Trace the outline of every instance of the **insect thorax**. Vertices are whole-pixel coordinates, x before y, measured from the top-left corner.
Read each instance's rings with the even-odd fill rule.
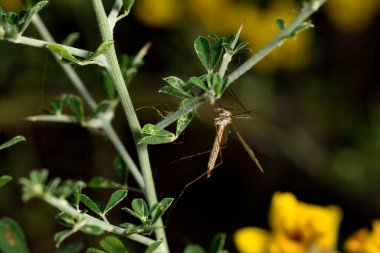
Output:
[[[215,124],[218,125],[222,126],[226,126],[232,122],[232,116],[231,112],[230,112],[226,110],[222,109],[223,110],[219,113],[219,117],[215,118]]]

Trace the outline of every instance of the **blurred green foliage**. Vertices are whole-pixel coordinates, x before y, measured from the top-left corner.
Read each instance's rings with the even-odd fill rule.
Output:
[[[332,4],[312,20],[316,27],[312,40],[307,45],[310,55],[309,64],[298,70],[287,71],[283,68],[276,68],[271,72],[253,71],[234,84],[232,88],[245,106],[253,111],[254,121],[237,123],[239,129],[258,153],[266,173],[260,176],[234,139],[223,152],[223,163],[216,171],[212,180],[192,186],[174,210],[168,225],[169,237],[181,247],[188,238],[199,238],[198,242],[208,241],[219,229],[228,233],[244,225],[265,225],[267,208],[272,193],[277,190],[293,191],[300,199],[316,203],[341,205],[346,216],[342,222],[343,236],[378,215],[380,211],[380,193],[377,189],[380,182],[380,133],[379,65],[378,34],[380,19],[378,10],[360,30],[347,33],[332,21]],[[30,48],[0,41],[0,144],[14,135],[22,134],[28,139],[28,143],[0,153],[0,174],[10,174],[15,177],[25,175],[32,169],[43,167],[50,168],[52,174],[77,179],[88,179],[94,176],[115,177],[111,169],[115,152],[102,135],[86,131],[75,125],[32,124],[22,120],[27,116],[38,114],[39,108],[48,106],[49,102],[64,93],[76,93],[47,50]],[[179,101],[157,92],[164,84],[163,77],[171,75],[186,76],[202,73],[202,66],[197,62],[192,43],[197,36],[207,34],[208,27],[189,18],[183,18],[173,26],[146,26],[133,8],[131,16],[116,26],[116,46],[120,53],[134,54],[148,41],[154,43],[144,66],[131,87],[133,101],[143,122],[161,118],[153,108],[158,108],[164,114],[173,110]],[[205,106],[178,144],[172,144],[151,148],[151,156],[155,167],[159,191],[164,196],[176,196],[189,181],[205,171],[208,157],[198,157],[168,167],[162,166],[180,157],[210,149],[214,135],[212,119],[215,115],[210,107]],[[57,0],[46,6],[41,16],[57,40],[62,41],[71,32],[80,32],[81,36],[75,46],[95,51],[100,41],[89,1]],[[25,230],[34,252],[54,252],[54,241],[45,242],[54,233],[53,210],[38,203],[22,204],[10,196],[20,193],[16,184],[9,184],[1,190],[0,201],[10,204],[0,206],[0,214],[13,214]],[[100,100],[104,99],[101,86],[102,73],[92,66],[78,69],[88,88]],[[234,207],[240,217],[225,214],[233,211],[228,207],[219,214],[232,219],[222,224],[212,211],[205,211],[225,200],[226,193],[236,196],[242,204]],[[116,126],[129,149],[133,147],[126,123],[121,115],[116,115]],[[253,27],[246,24],[244,30],[264,36],[266,27]],[[228,96],[221,100],[222,105],[233,107],[239,106]],[[14,0],[1,0],[0,5],[20,8]],[[239,0],[240,4],[256,6],[256,1]],[[201,202],[201,208],[190,205],[195,198]],[[27,35],[38,37],[34,29],[26,30]],[[244,55],[233,63],[238,65],[243,61]],[[32,227],[42,224],[37,234]],[[190,222],[182,218],[190,215],[194,218]],[[273,15],[269,18],[274,25],[277,16]],[[106,0],[108,10],[112,5],[112,1]],[[218,20],[218,25],[223,28],[224,20]],[[258,45],[251,43],[252,48],[257,51]],[[200,232],[202,227],[208,225],[209,229]],[[287,55],[284,62],[293,60]],[[171,153],[170,159],[163,154]]]

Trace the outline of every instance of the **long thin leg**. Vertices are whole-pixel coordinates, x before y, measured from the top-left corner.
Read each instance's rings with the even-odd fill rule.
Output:
[[[251,159],[255,162],[256,165],[263,174],[264,172],[264,171],[261,165],[254,152],[246,142],[237,130],[235,126],[233,125],[232,125],[235,132],[238,138],[238,139],[242,145],[249,155]]]
[[[207,172],[205,172],[185,185],[180,193],[174,202],[171,206],[170,210],[168,212],[167,217],[165,223],[165,227],[167,223],[167,222],[172,211],[178,202],[179,200],[185,192],[188,187],[189,187],[198,181],[202,178],[207,175]]]

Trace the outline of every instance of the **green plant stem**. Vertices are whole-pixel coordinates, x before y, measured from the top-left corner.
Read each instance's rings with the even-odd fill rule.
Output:
[[[141,189],[145,189],[145,184],[142,176],[140,172],[135,163],[126,150],[120,139],[112,126],[106,119],[102,118],[103,120],[103,129],[110,140],[121,157],[128,167],[132,175]],[[81,96],[87,102],[91,109],[95,109],[97,106],[97,104],[74,69],[70,65],[66,64],[62,64],[60,61],[60,57],[55,54],[53,55],[60,65],[63,70],[66,74],[71,82],[78,91]],[[32,21],[35,26],[43,39],[49,42],[56,42],[38,15],[36,13]]]
[[[121,101],[122,106],[126,115],[128,123],[134,139],[144,180],[145,184],[145,191],[147,200],[150,206],[158,202],[149,158],[148,149],[147,145],[142,144],[140,145],[137,144],[141,134],[141,127],[136,114],[131,100],[118,62],[114,45],[112,45],[105,53],[109,66],[108,70],[112,78]],[[101,35],[103,41],[113,41],[113,34],[111,29],[101,0],[92,0]],[[169,252],[166,235],[163,226],[162,219],[160,219],[157,224],[159,229],[155,230],[156,236],[159,239],[163,239],[163,244],[166,252]]]
[[[302,24],[306,20],[315,12],[320,8],[320,6],[327,0],[309,0],[309,2],[304,3],[303,7],[297,17],[276,36],[263,48],[255,54],[250,58],[243,64],[230,74],[228,78],[228,85],[230,84],[240,77],[248,71],[255,65],[270,53],[276,48],[282,45],[285,39],[289,38],[298,26]]]
[[[110,13],[108,16],[108,20],[110,25],[110,28],[113,29],[115,25],[118,20],[118,15],[120,11],[123,6],[123,4],[122,0],[116,0]]]
[[[18,44],[22,44],[34,47],[45,47],[47,44],[47,42],[43,40],[40,40],[23,36],[21,36],[16,39],[9,39],[8,41]],[[73,47],[67,46],[62,44],[61,46],[62,46],[71,53],[71,54],[76,56],[85,58],[92,54],[92,52],[80,49]]]
[[[58,198],[50,194],[46,194],[42,196],[42,199],[51,205],[55,207],[61,211],[69,215],[78,219],[79,220],[83,219],[86,225],[95,226],[105,231],[127,237],[132,240],[148,246],[156,241],[138,234],[126,235],[128,231],[124,228],[118,227],[106,222],[84,213],[76,209],[63,198]]]

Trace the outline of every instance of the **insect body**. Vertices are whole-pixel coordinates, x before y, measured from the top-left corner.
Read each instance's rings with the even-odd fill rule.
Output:
[[[262,166],[260,164],[255,154],[237,130],[232,123],[232,117],[238,118],[242,118],[247,119],[252,117],[246,113],[242,114],[234,115],[229,111],[223,108],[219,107],[215,111],[219,112],[219,116],[214,119],[214,123],[216,130],[216,134],[212,149],[208,163],[207,170],[207,178],[211,177],[212,172],[215,167],[215,165],[218,155],[220,152],[221,141],[225,130],[228,125],[232,125],[235,132],[239,140],[249,155],[261,172],[263,172]]]

